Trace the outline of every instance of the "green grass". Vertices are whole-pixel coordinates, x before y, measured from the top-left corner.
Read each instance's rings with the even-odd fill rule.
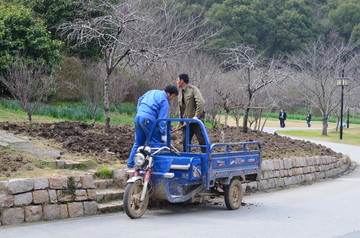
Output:
[[[136,109],[137,105],[132,103],[124,102],[125,103],[121,103],[117,108],[117,110],[118,110],[120,114],[126,114],[130,116],[135,114],[136,113]],[[111,107],[110,109],[111,111],[115,111],[114,109],[116,108]]]
[[[287,113],[287,120],[296,120],[305,121],[306,117],[307,114],[295,114]],[[360,124],[360,119],[352,118],[350,118],[349,121],[352,124]],[[279,115],[278,113],[270,113],[269,116],[269,118],[275,119],[277,120]],[[322,117],[320,117],[312,116],[312,121],[322,121]],[[330,117],[328,121],[329,122],[337,123],[337,118],[335,117]],[[342,114],[344,115],[343,120],[345,121],[347,120],[347,116],[346,114]],[[267,115],[266,113],[261,116],[265,118]]]
[[[40,105],[33,115],[46,116],[57,118],[61,118],[70,120],[83,121],[92,119],[90,103],[65,103],[63,104],[52,105],[48,104]],[[0,103],[3,107],[17,111],[23,111],[18,101],[12,100],[4,100]],[[100,120],[103,116],[103,111],[99,109],[99,112],[96,117],[96,120]]]
[[[50,123],[68,120],[73,121],[84,121],[91,124],[91,116],[89,116],[87,105],[82,103],[58,103],[54,105],[44,105],[33,117],[33,122],[44,123]],[[281,134],[298,137],[336,142],[351,144],[356,145],[360,145],[360,126],[354,123],[360,123],[360,120],[356,119],[350,119],[350,129],[344,128],[343,140],[339,140],[339,132],[335,132],[334,130],[328,130],[328,136],[321,136],[321,130],[307,130],[285,131],[281,131]],[[19,105],[19,103],[13,100],[2,100],[0,106],[0,122],[27,122],[28,120],[27,114],[23,111]],[[117,111],[114,106],[111,106],[110,111],[111,125],[121,126],[126,125],[133,125],[136,109],[136,105],[129,103],[122,103]],[[289,114],[286,122],[287,126],[291,126],[291,123],[299,123],[305,127],[305,116],[303,115]],[[271,113],[272,118],[269,118],[266,126],[276,126],[278,113]],[[314,126],[317,124],[321,125],[321,118],[313,117]],[[104,118],[102,116],[97,118],[96,124],[104,124]],[[205,126],[210,127],[212,123],[206,122]],[[335,117],[329,122],[336,121]],[[334,122],[329,125],[333,126]]]
[[[326,136],[321,135],[321,129],[317,130],[294,130],[290,131],[284,130],[285,131],[280,131],[277,133],[284,135],[298,137],[302,138],[319,140],[347,144],[356,145],[360,146],[360,126],[358,125],[353,125],[349,127],[351,128],[343,128],[343,138],[344,139],[340,140],[340,134],[339,129],[338,129],[337,133],[335,129],[329,129],[328,131],[328,135]]]
[[[75,165],[74,168],[74,169],[81,170],[87,170],[88,168],[89,167],[85,164],[87,163],[81,162],[80,163]]]
[[[104,198],[97,202],[98,203],[102,204],[105,203],[109,203],[110,201]]]
[[[53,105],[45,105],[40,108],[33,116],[33,122],[45,123],[49,123],[61,121],[83,121],[90,124],[92,121],[88,106],[81,103],[58,103]],[[113,104],[110,108],[111,125],[121,126],[128,125],[133,125],[136,112],[136,105],[131,103],[122,103],[117,110]],[[21,108],[18,102],[11,100],[3,100],[0,105],[0,122],[4,122],[7,121],[11,122],[28,121],[27,115]],[[101,115],[96,120],[96,124],[104,124],[105,120],[104,121],[103,112],[101,108]],[[208,122],[205,122],[206,127],[210,127],[212,123]]]
[[[89,110],[88,106],[80,103],[59,103],[55,105],[44,105],[34,114],[32,118],[34,123],[50,123],[62,121],[83,121],[88,123],[92,123],[92,119]],[[27,122],[28,118],[27,114],[22,110],[18,102],[11,100],[2,100],[0,106],[0,122]],[[136,110],[136,106],[132,105],[128,103],[124,103],[124,106],[120,109],[120,113],[112,106],[110,114],[111,121],[111,125],[116,125],[120,126],[125,125],[132,125],[135,115]],[[97,116],[96,123],[100,124],[104,124],[103,109],[98,117]]]
[[[107,166],[106,165],[96,171],[95,175],[99,178],[102,179],[111,179],[113,176],[113,170],[112,170]]]
[[[26,113],[23,111],[11,109],[6,108],[2,106],[0,106],[0,122],[6,122],[4,121],[13,122],[26,122],[28,121],[28,117]],[[51,123],[55,122],[64,121],[64,119],[55,118],[47,116],[39,116],[35,115],[34,117],[33,115],[33,122],[44,122]]]
[[[47,168],[52,169],[57,169],[54,163],[46,161],[33,161],[33,163],[34,163],[36,167],[41,168],[45,168],[43,167]]]

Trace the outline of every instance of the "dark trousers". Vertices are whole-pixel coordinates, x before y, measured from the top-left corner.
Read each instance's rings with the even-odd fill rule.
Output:
[[[285,119],[280,118],[280,125],[283,129],[285,126]]]
[[[195,134],[199,143],[199,145],[206,145],[206,143],[203,135],[201,129],[200,125],[196,123],[190,123],[189,134],[189,144],[191,144],[191,141],[194,135]],[[184,127],[183,130],[183,136],[182,140],[183,146],[183,151],[185,151],[186,139],[186,127]],[[201,147],[201,149],[202,153],[206,153],[206,149],[205,147]],[[189,148],[189,153],[191,150],[191,148]]]

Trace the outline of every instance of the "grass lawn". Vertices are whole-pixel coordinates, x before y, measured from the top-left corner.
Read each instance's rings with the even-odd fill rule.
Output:
[[[28,117],[26,113],[22,111],[18,110],[14,110],[5,108],[0,106],[0,122],[8,122],[12,123],[23,122],[28,122]],[[116,125],[121,126],[126,124],[131,125],[133,124],[134,116],[130,116],[126,114],[123,114],[119,115],[119,113],[115,112],[111,113],[110,112],[111,124],[112,125]],[[45,116],[33,115],[32,118],[33,123],[51,123],[63,121],[69,121],[68,119],[54,118],[53,117]],[[98,121],[95,123],[100,124],[104,124],[104,122],[102,121]],[[86,123],[91,123],[91,120],[87,120]]]
[[[286,120],[286,127],[291,127],[304,128],[304,130],[282,130],[277,132],[280,134],[290,136],[298,137],[308,139],[312,139],[326,141],[331,142],[348,144],[360,146],[360,124],[350,124],[350,128],[343,128],[343,138],[344,139],[340,140],[340,127],[336,132],[336,123],[329,123],[328,134],[329,135],[325,136],[321,135],[322,131],[322,122],[316,121],[311,122],[311,128],[316,128],[316,130],[308,129],[305,121],[293,120]],[[277,120],[268,120],[265,126],[270,127],[279,127],[279,124]]]
[[[0,122],[9,122],[13,123],[20,122],[26,122],[28,121],[28,117],[26,113],[24,111],[20,111],[8,109],[5,108],[0,106]],[[51,117],[43,116],[38,116],[34,115],[33,114],[32,119],[34,123],[38,123],[42,122],[49,123],[63,121],[65,120],[63,120]]]
[[[341,141],[339,138],[340,132],[338,128],[337,133],[335,129],[336,127],[336,123],[329,123],[328,134],[329,135],[325,136],[321,135],[322,131],[322,121],[311,121],[311,128],[316,128],[316,130],[307,128],[306,120],[285,120],[286,127],[304,128],[304,130],[283,130],[276,132],[283,135],[298,137],[306,139],[312,139],[340,143],[355,145],[360,146],[360,124],[350,124],[350,128],[343,128],[343,138]],[[280,128],[278,120],[271,118],[266,121],[265,127],[278,127]],[[235,121],[231,118],[229,118],[229,125],[235,126]],[[263,126],[263,120],[260,125]]]
[[[318,121],[312,121],[312,128],[316,128],[320,130],[308,130],[305,120],[286,120],[286,127],[291,127],[304,128],[304,130],[294,130],[290,131],[284,130],[279,131],[278,133],[285,135],[298,137],[308,139],[314,139],[347,144],[358,145],[360,146],[360,124],[350,124],[350,128],[344,128],[343,133],[343,138],[341,141],[339,138],[339,131],[335,131],[336,123],[329,123],[328,136],[321,136],[322,122]],[[0,106],[0,122],[4,122],[6,121],[15,123],[16,122],[24,122],[28,121],[26,113],[22,111],[11,110]],[[126,114],[111,113],[111,125],[122,125],[126,124],[133,125],[133,117]],[[50,123],[54,122],[65,121],[65,119],[59,119],[51,117],[45,116],[41,116],[33,115],[33,123]],[[275,119],[268,119],[264,127],[279,127],[279,122]],[[229,118],[229,125],[235,126],[235,121],[231,118]],[[96,122],[100,124],[104,124],[104,122]],[[262,120],[261,125],[264,124]],[[91,121],[86,121],[89,123]]]
[[[279,134],[298,137],[302,138],[319,140],[333,142],[338,143],[342,143],[347,144],[356,145],[360,146],[360,125],[354,124],[355,125],[350,125],[350,128],[343,128],[343,138],[344,139],[340,140],[340,130],[339,128],[337,132],[335,129],[328,129],[328,135],[326,136],[321,135],[322,130],[321,129],[317,130],[294,130],[290,131],[284,130],[278,132]]]

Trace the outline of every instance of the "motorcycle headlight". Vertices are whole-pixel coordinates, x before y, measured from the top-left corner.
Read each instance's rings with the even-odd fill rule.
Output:
[[[141,153],[136,153],[134,157],[134,161],[137,166],[142,166],[145,162],[145,156]]]

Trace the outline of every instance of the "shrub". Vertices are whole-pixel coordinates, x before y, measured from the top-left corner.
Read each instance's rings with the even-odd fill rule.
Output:
[[[109,179],[113,177],[113,172],[109,167],[105,165],[106,166],[104,166],[98,170],[97,169],[96,175],[98,178],[105,179]]]

